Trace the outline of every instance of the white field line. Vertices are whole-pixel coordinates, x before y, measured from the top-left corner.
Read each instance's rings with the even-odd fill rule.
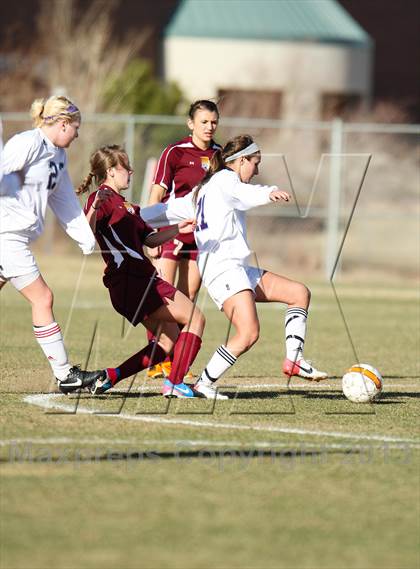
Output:
[[[272,426],[274,425],[260,426],[245,425],[239,424],[220,423],[205,421],[196,421],[185,419],[173,419],[161,417],[132,415],[126,413],[112,414],[108,414],[104,413],[99,410],[88,409],[78,406],[77,412],[82,414],[99,415],[105,417],[117,418],[125,420],[137,421],[147,423],[155,423],[163,425],[180,425],[205,428],[265,432],[283,433],[307,436],[340,438],[341,439],[361,440],[385,442],[398,443],[403,443],[413,446],[420,445],[420,440],[385,436],[377,434],[373,435],[348,433],[329,431],[312,430]],[[74,407],[55,401],[57,395],[41,394],[43,395],[30,395],[23,398],[24,402],[44,408],[49,409],[58,409],[70,413],[74,413]]]
[[[55,437],[50,438],[30,438],[0,439],[0,447],[6,447],[19,444],[48,445],[70,444],[94,446],[97,445],[125,445],[133,447],[136,446],[166,446],[171,445],[177,447],[177,451],[184,450],[189,447],[228,447],[237,449],[242,448],[260,448],[264,449],[285,448],[299,450],[327,448],[336,449],[348,449],[369,450],[373,448],[380,449],[399,449],[406,448],[406,443],[379,444],[371,445],[361,444],[323,443],[320,445],[313,443],[284,443],[257,441],[251,441],[247,442],[232,440],[223,441],[205,440],[177,439],[161,439],[157,440],[149,439],[140,440],[128,439],[108,439],[100,438],[80,439],[64,437]]]

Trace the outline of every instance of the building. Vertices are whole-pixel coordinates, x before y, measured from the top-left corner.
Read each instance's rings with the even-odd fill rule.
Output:
[[[373,103],[385,101],[406,112],[406,121],[420,121],[418,60],[420,61],[419,23],[420,19],[420,3],[416,0],[405,0],[401,2],[381,0],[340,0],[340,4],[366,31],[373,40],[371,46],[373,54],[371,97]],[[115,4],[114,33],[115,40],[122,40],[130,32],[141,33],[148,29],[147,40],[138,55],[149,60],[157,74],[162,75],[163,43],[169,31],[168,22],[173,26],[173,17],[183,0],[136,0],[118,0]],[[25,54],[38,39],[37,28],[41,0],[20,0],[19,4],[0,3],[0,81],[6,65],[17,64],[25,59]],[[341,97],[333,97],[320,113],[328,115],[330,107],[340,112],[344,104]],[[213,0],[212,11],[223,14],[232,0]],[[22,105],[17,98],[7,110],[26,110],[29,100],[21,96]],[[241,4],[243,8],[240,20],[244,19],[246,5],[246,14],[250,15],[250,7],[254,0],[244,0]],[[93,0],[74,0],[76,6],[84,11]],[[204,8],[204,0],[195,0],[196,4],[202,6],[200,14]],[[296,16],[290,22],[290,26],[303,19]],[[303,0],[294,0],[295,9],[299,8]],[[391,116],[379,116],[379,120],[394,120]],[[5,109],[4,100],[0,100],[0,109]],[[277,4],[284,4],[283,0],[273,0]],[[312,0],[312,4],[319,4],[319,0]],[[42,95],[42,84],[38,89]]]
[[[327,119],[370,102],[372,90],[372,42],[369,36],[336,0],[281,0],[257,0],[250,2],[239,0],[182,0],[164,31],[163,50],[163,71],[166,80],[176,81],[191,100],[202,98],[220,98],[220,105],[225,115],[273,118]]]

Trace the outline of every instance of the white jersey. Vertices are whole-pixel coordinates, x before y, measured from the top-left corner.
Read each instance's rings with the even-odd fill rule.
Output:
[[[251,253],[247,242],[246,229],[246,211],[252,208],[270,203],[269,195],[274,190],[278,190],[277,186],[267,186],[242,183],[239,177],[232,169],[225,169],[215,174],[198,192],[196,207],[193,201],[194,192],[182,198],[141,209],[140,214],[143,219],[152,226],[158,227],[170,223],[176,223],[183,219],[196,218],[197,226],[195,233],[195,238],[199,253],[197,261],[203,282],[207,286],[218,276],[224,272],[235,267],[246,266],[248,258]]]
[[[26,237],[32,242],[43,232],[47,205],[50,207],[69,236],[77,242],[86,255],[94,250],[95,239],[75,193],[67,171],[67,157],[64,149],[54,146],[39,128],[16,134],[5,144],[2,154],[2,164],[3,178],[0,183],[0,233],[4,234],[17,233]]]

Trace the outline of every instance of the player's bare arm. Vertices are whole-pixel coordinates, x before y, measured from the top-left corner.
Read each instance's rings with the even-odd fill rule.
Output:
[[[101,205],[111,197],[113,192],[107,188],[103,188],[97,192],[95,198],[90,207],[86,215],[86,217],[93,232],[95,232],[96,226],[96,214],[97,210],[101,207]]]
[[[158,247],[159,246],[174,238],[177,235],[181,233],[182,234],[193,232],[195,230],[196,224],[195,220],[190,219],[179,222],[180,223],[162,231],[153,233],[149,235],[145,240],[145,244],[150,248]]]
[[[153,205],[161,202],[164,195],[166,191],[166,189],[158,184],[153,184],[150,192],[149,201],[148,205]]]

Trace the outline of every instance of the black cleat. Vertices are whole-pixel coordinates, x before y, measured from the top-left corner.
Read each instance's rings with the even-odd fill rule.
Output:
[[[107,376],[106,370],[102,370],[102,376],[95,381],[89,388],[90,393],[94,396],[100,395],[106,392],[113,387],[113,386],[110,380]]]
[[[58,382],[58,387],[61,392],[65,394],[68,394],[80,389],[86,388],[91,386],[97,379],[102,378],[103,370],[91,371],[85,371],[80,369],[80,366],[73,366],[69,371],[67,377],[63,380]]]

